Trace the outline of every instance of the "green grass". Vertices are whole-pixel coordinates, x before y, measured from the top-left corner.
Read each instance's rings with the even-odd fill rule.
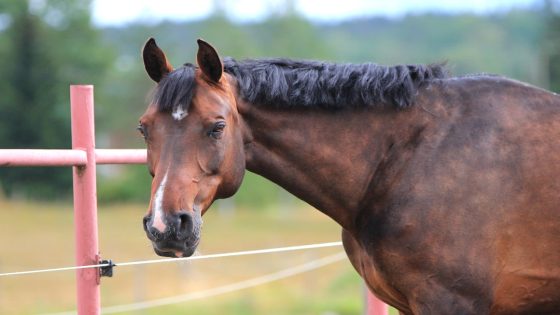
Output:
[[[362,282],[347,260],[304,274],[256,287],[205,299],[122,314],[362,314],[364,297]],[[254,256],[130,267],[116,267],[114,278],[102,278],[102,306],[125,304],[200,291],[259,276],[342,251],[335,247],[315,250]],[[340,240],[340,228],[326,216],[308,207],[287,210],[267,209],[256,211],[241,209],[224,213],[211,208],[204,218],[204,226],[199,251],[203,254],[321,242]],[[73,217],[71,204],[14,202],[2,201],[0,206],[2,217],[0,221],[0,272],[74,265]],[[31,314],[63,311],[75,309],[75,286],[74,271],[0,278],[0,314]],[[99,237],[102,257],[119,262],[157,258],[141,227],[141,221],[146,205],[123,204],[99,207]]]

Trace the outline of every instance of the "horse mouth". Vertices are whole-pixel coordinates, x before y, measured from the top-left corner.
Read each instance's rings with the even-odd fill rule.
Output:
[[[160,256],[176,258],[189,257],[193,255],[198,245],[198,241],[194,242],[196,243],[191,244],[188,242],[179,243],[174,241],[172,245],[168,242],[152,242],[153,248],[155,253]]]

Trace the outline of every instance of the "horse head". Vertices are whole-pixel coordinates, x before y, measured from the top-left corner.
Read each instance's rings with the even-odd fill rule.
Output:
[[[138,128],[142,134],[147,145],[149,171],[152,176],[151,197],[148,211],[143,220],[144,229],[157,255],[174,257],[191,256],[199,243],[202,223],[202,216],[215,199],[228,197],[234,194],[241,184],[245,170],[245,161],[242,132],[240,126],[241,121],[237,111],[235,93],[231,79],[223,70],[223,65],[215,49],[203,40],[198,40],[197,67],[191,64],[186,64],[176,69],[171,66],[162,50],[157,46],[155,40],[151,38],[146,42],[142,53],[147,73],[157,84],[152,101],[140,119]]]

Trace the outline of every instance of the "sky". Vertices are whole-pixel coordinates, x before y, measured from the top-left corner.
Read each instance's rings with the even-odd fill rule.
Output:
[[[374,16],[398,17],[410,13],[420,13],[430,11],[455,13],[461,12],[485,13],[508,10],[513,7],[528,7],[534,5],[535,0],[394,0],[156,0],[93,0],[93,19],[95,24],[100,26],[119,25],[138,20],[150,23],[155,23],[165,19],[172,20],[187,20],[202,19],[209,16],[218,6],[232,20],[240,22],[248,22],[261,20],[272,14],[278,14],[285,11],[286,3],[290,3],[294,10],[300,14],[313,20],[324,21],[337,21],[355,17]]]

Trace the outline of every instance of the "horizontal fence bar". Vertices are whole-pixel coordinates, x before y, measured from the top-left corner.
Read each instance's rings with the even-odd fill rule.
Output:
[[[87,162],[87,157],[86,152],[82,150],[62,149],[0,149],[0,166],[4,167],[27,166],[62,166],[85,165]]]
[[[95,149],[96,157],[96,163],[99,164],[145,164],[147,160],[147,150],[143,149]]]
[[[0,167],[40,166],[84,166],[87,162],[87,156],[85,151],[74,149],[0,149]],[[144,149],[96,149],[95,151],[97,164],[145,164],[147,159],[147,151]]]

